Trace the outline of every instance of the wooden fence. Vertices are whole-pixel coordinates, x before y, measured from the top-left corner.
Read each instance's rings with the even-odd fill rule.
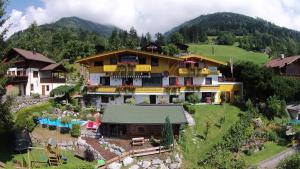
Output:
[[[135,150],[131,150],[127,152],[123,153],[123,154],[113,158],[106,161],[105,166],[99,167],[97,168],[102,169],[106,169],[108,165],[114,162],[120,162],[125,158],[128,156],[137,157],[150,155],[163,153],[168,152],[174,149],[172,148],[174,147],[168,148],[167,148],[163,146],[159,146],[157,147],[147,148]]]

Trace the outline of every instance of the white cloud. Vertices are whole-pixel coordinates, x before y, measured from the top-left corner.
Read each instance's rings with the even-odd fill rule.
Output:
[[[235,12],[255,17],[259,17],[272,22],[278,25],[298,30],[300,30],[300,1],[298,0],[221,0],[209,0],[150,0],[63,0],[43,0],[44,7],[39,7],[29,6],[24,13],[17,10],[13,10],[9,13],[11,17],[6,25],[13,24],[9,30],[8,36],[12,35],[14,32],[25,29],[33,22],[35,21],[39,24],[54,22],[62,17],[76,16],[99,23],[114,25],[127,30],[133,25],[140,33],[144,33],[149,32],[153,34],[157,32],[164,32],[177,25],[203,14],[226,11],[227,12]]]

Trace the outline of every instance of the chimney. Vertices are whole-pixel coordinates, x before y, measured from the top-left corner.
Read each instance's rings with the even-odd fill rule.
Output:
[[[284,59],[285,57],[285,55],[283,54],[281,54],[281,59]]]
[[[35,56],[36,53],[36,48],[34,48],[32,52]]]

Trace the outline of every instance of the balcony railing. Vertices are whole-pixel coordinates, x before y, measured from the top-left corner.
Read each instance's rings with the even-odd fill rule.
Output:
[[[40,81],[40,83],[66,83],[66,79],[64,78],[41,78]]]
[[[174,86],[154,87],[134,86],[118,86],[114,87],[108,86],[87,86],[89,92],[110,93],[176,93],[186,91],[206,91],[217,90],[219,89],[219,85],[191,85],[187,86]]]
[[[9,82],[14,83],[27,82],[28,78],[28,76],[26,75],[6,75],[7,78],[8,76]]]
[[[179,68],[178,73],[181,75],[199,76],[206,76],[212,74],[218,74],[221,72],[217,70],[216,71],[212,71],[206,68],[199,69],[197,68]]]
[[[123,64],[119,65],[104,65],[103,67],[103,71],[106,72],[127,72],[125,71],[131,72],[129,71],[136,72],[150,72],[151,70],[151,65],[141,64],[134,65],[126,64]]]

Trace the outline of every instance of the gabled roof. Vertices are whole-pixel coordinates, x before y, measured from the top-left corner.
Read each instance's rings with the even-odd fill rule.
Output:
[[[183,59],[197,58],[197,59],[209,61],[215,63],[226,66],[227,64],[227,63],[213,59],[209,58],[199,55],[193,54],[188,54],[190,55],[184,55],[179,57]]]
[[[292,63],[299,59],[300,59],[300,55],[296,56],[293,56],[284,58],[280,58],[274,59],[270,61],[266,64],[267,67],[276,68],[276,67],[280,68]]]
[[[50,63],[54,63],[56,62],[43,55],[39,53],[32,51],[30,51],[22,49],[16,48],[11,49],[16,52],[20,55],[27,59],[28,60],[38,61],[43,62]]]
[[[187,123],[187,121],[184,114],[182,106],[160,105],[107,105],[104,111],[104,114],[102,119],[102,123],[107,123],[130,124],[164,124],[165,120],[166,117],[169,116],[170,122],[173,124],[180,124]]]
[[[111,56],[109,55],[113,56],[117,54],[129,53],[134,54],[139,54],[143,55],[154,56],[164,58],[176,60],[183,60],[177,57],[170,56],[159,54],[143,51],[134,50],[128,49],[122,49],[120,50],[119,50],[107,52],[93,56],[92,56],[77,60],[76,63],[83,63],[85,61],[106,56]]]
[[[51,64],[41,69],[41,71],[47,71],[54,70],[58,68],[60,68],[64,71],[66,71],[66,69],[59,63],[55,63]]]

